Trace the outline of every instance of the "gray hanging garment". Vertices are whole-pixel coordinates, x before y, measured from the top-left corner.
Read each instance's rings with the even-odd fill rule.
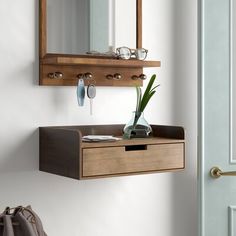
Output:
[[[36,213],[32,210],[30,206],[24,207],[19,206],[19,207],[14,208],[10,209],[8,206],[2,214],[0,214],[0,236],[47,236],[43,229],[42,223],[40,219]],[[13,214],[11,211],[14,210]]]

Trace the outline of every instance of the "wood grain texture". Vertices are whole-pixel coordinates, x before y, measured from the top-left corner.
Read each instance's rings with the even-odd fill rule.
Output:
[[[79,167],[81,152],[80,145],[81,135],[78,130],[54,129],[50,129],[41,127],[39,130],[40,137],[39,152],[40,159],[39,164],[39,170],[72,178],[79,179]]]
[[[107,125],[81,125],[61,126],[53,126],[45,127],[43,128],[54,129],[64,129],[73,130],[81,132],[81,136],[88,135],[100,135],[102,134],[107,135],[122,136],[123,134],[123,129],[125,125],[126,124],[111,124]],[[156,137],[174,139],[180,139],[184,140],[185,138],[185,131],[183,127],[177,126],[157,125],[151,125],[153,131],[152,135],[154,138]],[[140,140],[138,139],[130,139],[133,140]]]
[[[137,145],[141,145],[160,144],[166,144],[177,143],[181,143],[184,141],[181,139],[177,139],[158,137],[150,137],[148,138],[141,138],[127,139],[123,139],[118,141],[112,142],[93,142],[95,143],[89,142],[82,142],[81,147],[82,148],[90,148],[109,147],[130,146]],[[121,138],[123,137],[115,136]]]
[[[50,57],[46,57],[42,60],[42,64],[66,65],[86,65],[91,66],[112,67],[122,67],[133,68],[154,67],[160,67],[162,62],[158,61],[151,61],[143,60],[131,59],[127,60],[123,59],[115,59],[109,58],[111,59],[105,58],[88,58],[82,57],[78,55],[77,57],[73,56],[54,56],[50,55]]]
[[[152,129],[152,136],[156,137],[160,137],[174,139],[185,139],[185,131],[183,127],[178,126],[174,126],[156,125],[151,125]]]
[[[44,58],[47,52],[47,13],[46,0],[39,0],[39,55],[40,59]]]
[[[142,0],[136,0],[136,12],[137,10],[136,19],[136,29],[137,27],[136,32],[137,48],[142,48]]]
[[[54,57],[51,55],[50,57],[46,57],[40,61],[40,85],[72,86],[77,85],[78,79],[75,77],[79,74],[83,74],[88,72],[92,73],[93,77],[96,81],[96,86],[143,86],[143,81],[139,79],[137,80],[132,80],[132,76],[134,75],[138,76],[143,73],[143,67],[160,67],[160,61],[150,61],[128,60],[101,59],[78,57]],[[59,72],[63,73],[63,79],[52,79],[48,77],[48,73],[53,73],[55,72]],[[113,79],[109,80],[105,77],[109,74],[113,75],[116,73],[121,74],[122,78],[121,80],[117,80]],[[84,82],[89,83],[88,80]]]
[[[125,151],[125,147],[113,147],[99,148],[83,149],[83,176],[85,177],[89,176],[112,175],[121,175],[125,173],[132,173],[154,171],[158,171],[172,169],[184,169],[184,161],[183,157],[184,151],[184,143],[178,143],[176,144],[159,144],[147,145],[147,150],[135,151]]]
[[[65,66],[61,65],[40,65],[41,70],[40,77],[40,85],[46,85],[61,86],[59,85],[68,86],[72,86],[77,85],[78,81],[77,76],[79,74],[84,74],[90,72],[93,76],[93,83],[95,82],[97,86],[142,86],[143,82],[142,80],[133,80],[130,78],[134,75],[140,75],[142,72],[142,68],[123,68],[105,67],[107,68],[96,66],[85,66],[81,65],[73,66],[69,65]],[[63,73],[63,79],[52,79],[48,78],[48,74],[56,72],[57,71]],[[122,77],[121,81],[113,79],[109,80],[105,77],[109,74],[113,75],[116,73],[120,73]],[[87,86],[90,82],[85,79],[85,83]]]
[[[113,125],[65,126],[45,127],[40,127],[40,170],[55,174],[77,179],[85,179],[125,175],[150,173],[170,171],[176,171],[184,168],[185,160],[185,151],[184,129],[180,127],[162,126],[158,125],[152,125],[154,130],[153,137],[142,139],[137,139],[125,140],[109,143],[105,142],[99,143],[86,143],[82,142],[81,137],[85,135],[93,134],[121,136],[124,124],[115,124]]]

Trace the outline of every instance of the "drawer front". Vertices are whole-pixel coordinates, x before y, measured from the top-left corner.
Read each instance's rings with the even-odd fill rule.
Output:
[[[184,169],[184,143],[174,143],[172,144],[144,145],[138,146],[114,147],[83,149],[83,156],[82,165],[83,177],[97,176],[116,175],[120,175],[130,173],[136,173],[158,171],[176,169]]]

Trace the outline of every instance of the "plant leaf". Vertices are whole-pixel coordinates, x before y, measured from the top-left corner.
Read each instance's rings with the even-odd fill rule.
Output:
[[[153,89],[152,87],[154,82],[156,78],[156,77],[155,73],[151,78],[148,84],[144,94],[140,103],[140,107],[139,111],[142,111],[143,112],[147,104],[150,99],[149,97],[151,93],[152,95],[150,96],[153,96],[152,92],[154,92],[156,87],[156,85]]]
[[[142,93],[141,88],[138,86],[136,86],[137,99],[136,110],[137,112],[140,106],[141,99]]]
[[[143,112],[148,103],[151,98],[155,93],[156,92],[156,88],[160,86],[160,84],[157,85],[152,88],[153,85],[156,78],[156,77],[155,73],[151,78],[149,82],[143,95],[142,97],[142,91],[140,87],[138,86],[136,86],[137,100],[136,108],[136,112]]]
[[[152,91],[152,92],[148,94],[145,98],[145,100],[143,97],[140,109],[141,112],[143,112],[148,103],[151,98],[156,92],[157,91]]]
[[[147,86],[144,94],[143,97],[144,98],[147,96],[151,89],[154,82],[156,78],[156,77],[155,73],[154,76],[153,74]]]
[[[160,85],[159,83],[157,86],[153,87],[150,91],[150,92],[155,91],[153,90],[160,86]]]
[[[139,87],[140,91],[139,105],[138,110],[139,112],[141,104],[142,100],[142,92],[141,87]]]

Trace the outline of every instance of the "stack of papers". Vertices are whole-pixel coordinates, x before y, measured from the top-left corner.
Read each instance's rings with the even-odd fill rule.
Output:
[[[120,138],[119,138],[109,135],[86,135],[88,136],[83,136],[82,139],[82,141],[87,142],[96,142],[111,141],[117,141],[122,139]]]

